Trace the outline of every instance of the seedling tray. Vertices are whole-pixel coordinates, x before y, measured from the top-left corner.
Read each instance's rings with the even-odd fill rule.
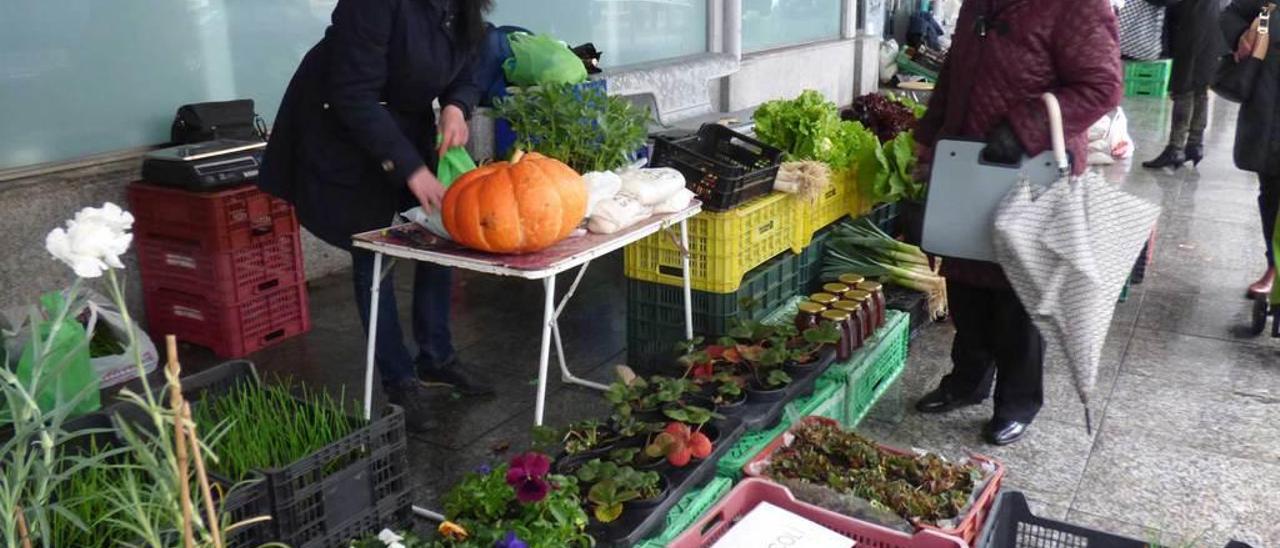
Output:
[[[304,548],[333,545],[337,534],[355,536],[376,531],[378,526],[363,531],[351,524],[390,522],[409,510],[406,447],[403,410],[396,406],[387,406],[377,418],[345,437],[288,466],[260,471],[265,477],[279,540],[292,546]],[[184,391],[194,401],[224,393],[240,383],[259,382],[252,363],[239,359],[184,379]]]
[[[704,485],[716,476],[716,465],[719,459],[733,446],[744,431],[743,423],[738,419],[730,417],[714,423],[720,430],[720,435],[711,454],[696,465],[679,469],[669,468],[662,472],[668,483],[668,493],[663,502],[644,512],[625,512],[619,521],[606,525],[593,524],[588,531],[602,547],[633,547],[667,525],[667,514],[679,504],[686,494]]]
[[[671,167],[685,175],[687,188],[692,191],[702,200],[704,209],[708,211],[724,211],[735,207],[744,202],[771,192],[782,158],[782,151],[719,124],[704,124],[694,137],[677,140],[660,137],[656,139],[651,165],[655,167]]]
[[[749,398],[747,403],[736,408],[717,412],[727,416],[740,419],[748,432],[771,428],[779,422],[789,404],[814,392],[815,383],[835,360],[835,350],[828,348],[823,354],[819,361],[801,376],[794,377],[784,396],[777,401],[761,403],[752,403]]]

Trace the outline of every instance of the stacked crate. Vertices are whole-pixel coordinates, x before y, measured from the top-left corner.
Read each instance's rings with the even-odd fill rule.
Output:
[[[1154,61],[1126,61],[1124,65],[1125,69],[1124,79],[1125,85],[1125,96],[1130,97],[1164,97],[1168,94],[1172,68],[1172,60],[1166,59]]]
[[[149,330],[154,337],[171,334],[180,340],[206,347],[222,357],[240,357],[310,330],[310,324],[301,253],[301,234],[292,206],[249,185],[210,192],[196,192],[134,182],[129,189],[129,201],[136,220],[134,232],[139,261]]]
[[[699,133],[700,145],[689,141],[663,142],[656,146],[653,165],[678,168],[704,203],[704,212],[688,221],[694,335],[710,340],[725,334],[735,320],[758,320],[797,295],[811,289],[818,276],[826,237],[824,229],[847,213],[850,190],[835,184],[812,203],[788,194],[770,192],[780,152],[719,126],[707,125]],[[628,293],[628,364],[643,372],[655,372],[675,362],[678,344],[685,340],[682,254],[673,236],[661,232],[634,244],[624,250]]]

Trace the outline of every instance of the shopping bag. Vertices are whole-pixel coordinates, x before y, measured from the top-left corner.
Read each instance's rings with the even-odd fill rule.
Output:
[[[456,181],[464,175],[477,167],[474,161],[464,147],[452,147],[440,159],[436,172],[437,179],[447,189]],[[403,217],[426,228],[435,235],[445,239],[452,240],[442,221],[441,210],[427,211],[419,206],[402,213]]]
[[[586,81],[588,77],[587,70],[581,59],[565,44],[547,35],[537,34],[515,33],[509,35],[512,56],[504,62],[503,67],[508,82],[515,86],[524,87],[544,85],[577,84]]]
[[[36,369],[40,368],[39,383],[36,393],[36,403],[43,412],[52,412],[68,404],[72,405],[71,417],[96,411],[100,406],[100,386],[91,366],[88,332],[70,312],[60,319],[59,315],[67,306],[64,294],[51,291],[40,298],[45,318],[36,318],[18,363],[17,378],[29,387],[36,377]],[[90,329],[97,319],[90,318]]]
[[[1091,427],[1088,407],[1103,348],[1120,293],[1159,216],[1161,208],[1116,188],[1095,172],[1072,177],[1065,147],[1060,108],[1054,95],[1044,95],[1051,125],[1055,159],[1061,176],[1045,189],[1024,179],[1016,184],[997,208],[993,231],[993,243],[997,258],[1019,298],[1046,341],[1052,355],[1066,358],[1080,399],[1085,405],[1087,427]]]

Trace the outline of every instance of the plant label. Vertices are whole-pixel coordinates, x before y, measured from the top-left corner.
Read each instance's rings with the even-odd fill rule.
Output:
[[[853,541],[814,522],[766,502],[761,502],[714,544],[712,548],[852,548],[857,544]]]

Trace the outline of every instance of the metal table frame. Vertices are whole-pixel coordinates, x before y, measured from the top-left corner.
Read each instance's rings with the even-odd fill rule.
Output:
[[[604,390],[606,386],[575,376],[567,367],[558,320],[564,309],[576,291],[591,261],[615,251],[660,231],[669,230],[678,224],[680,248],[682,252],[685,334],[690,340],[693,336],[691,298],[690,261],[688,250],[687,219],[701,212],[701,203],[695,202],[679,213],[659,215],[609,237],[587,236],[602,239],[599,243],[573,255],[535,268],[516,268],[489,261],[479,260],[446,251],[426,249],[368,241],[358,234],[353,240],[354,247],[374,252],[374,277],[370,288],[371,294],[367,345],[364,396],[364,415],[368,420],[372,413],[372,396],[375,362],[375,344],[378,325],[379,294],[382,281],[394,266],[396,259],[420,261],[496,275],[543,281],[544,301],[538,380],[534,424],[542,426],[545,409],[546,389],[551,347],[554,343],[563,382]],[[557,276],[574,268],[578,271],[565,296],[557,303],[555,299]],[[384,255],[390,259],[384,267]]]

